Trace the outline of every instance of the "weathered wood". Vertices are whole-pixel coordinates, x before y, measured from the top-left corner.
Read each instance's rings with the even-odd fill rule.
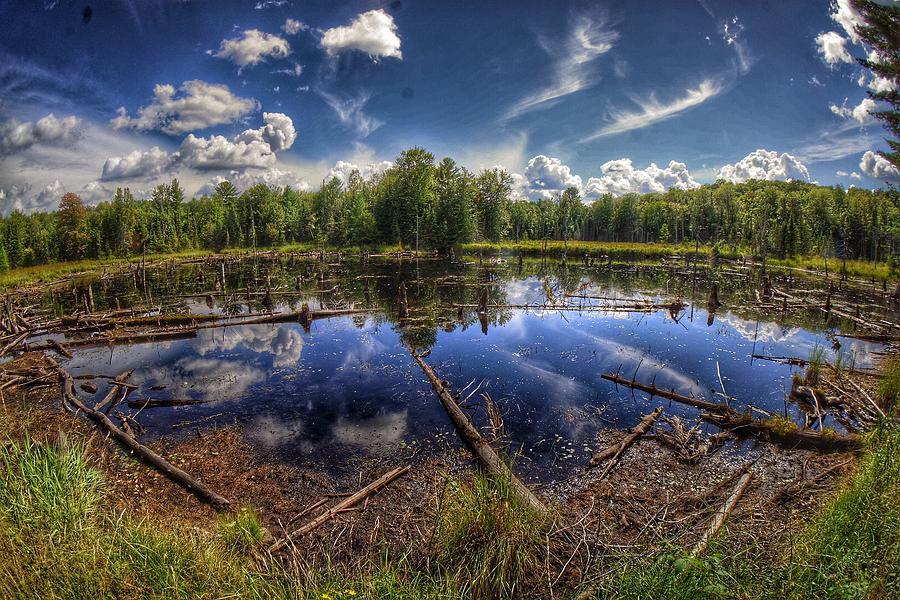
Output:
[[[643,417],[639,423],[619,442],[611,445],[594,455],[590,462],[590,467],[592,468],[597,466],[604,461],[609,460],[609,462],[600,475],[598,479],[603,479],[619,461],[624,452],[649,430],[655,423],[663,411],[663,407],[661,406]]]
[[[726,501],[719,509],[705,532],[692,551],[691,556],[695,557],[704,552],[710,541],[718,532],[748,487],[752,479],[751,473],[745,472],[740,478]]]
[[[230,506],[230,502],[184,471],[173,465],[152,450],[141,444],[114,424],[106,414],[88,407],[77,397],[74,387],[74,381],[69,373],[60,368],[59,375],[61,391],[64,401],[81,411],[103,428],[115,439],[146,463],[154,468],[202,500],[209,503],[218,510],[227,510]]]
[[[458,432],[481,465],[488,473],[500,477],[510,482],[511,487],[520,500],[540,514],[545,516],[549,512],[547,508],[527,486],[519,480],[478,431],[455,401],[443,383],[436,375],[429,365],[411,348],[409,352],[425,374]]]
[[[750,415],[736,411],[723,404],[714,403],[687,396],[621,377],[615,374],[601,374],[602,378],[628,387],[646,392],[652,395],[670,399],[687,405],[702,409],[701,418],[722,428],[732,430],[738,433],[746,433],[788,448],[808,448],[826,451],[854,450],[860,447],[861,441],[857,435],[844,435],[828,430],[818,433],[797,428],[785,427],[782,419],[754,420]]]
[[[342,512],[354,506],[382,489],[396,479],[410,471],[410,466],[405,466],[396,468],[383,475],[378,479],[335,505],[299,528],[293,531],[280,540],[271,545],[267,550],[271,553],[277,552],[287,546],[293,538],[301,536],[320,526]]]

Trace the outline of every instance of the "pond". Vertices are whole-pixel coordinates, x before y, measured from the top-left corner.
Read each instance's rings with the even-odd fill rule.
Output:
[[[785,414],[802,424],[802,412],[785,401],[796,367],[751,357],[760,355],[806,358],[819,347],[829,361],[853,361],[858,368],[870,365],[876,344],[833,335],[849,325],[815,311],[759,310],[754,297],[760,274],[734,266],[667,264],[597,264],[528,259],[407,260],[353,257],[331,262],[306,257],[258,256],[253,259],[172,264],[147,270],[145,286],[139,271],[83,280],[75,292],[54,292],[45,299],[59,315],[70,314],[83,299],[88,285],[96,311],[153,306],[163,313],[234,315],[286,310],[354,307],[365,312],[314,320],[306,330],[298,321],[202,329],[187,339],[77,349],[67,366],[73,375],[114,374],[134,369],[130,412],[145,429],[144,439],[193,434],[194,430],[238,424],[247,440],[267,456],[340,474],[351,466],[350,458],[442,453],[459,445],[451,423],[407,347],[430,352],[426,361],[457,393],[475,423],[488,432],[484,393],[490,396],[503,418],[503,434],[498,442],[516,458],[517,470],[524,479],[550,481],[583,469],[598,445],[597,432],[606,428],[628,428],[656,406],[666,405],[666,413],[696,422],[698,410],[616,386],[600,377],[610,372],[718,402],[723,384],[735,407]],[[822,282],[796,275],[775,274],[772,282],[783,289],[822,290]],[[191,399],[203,403],[142,410],[140,400]],[[398,287],[404,284],[411,314],[405,319],[397,318]],[[867,302],[866,290],[848,289],[834,292],[853,302]],[[711,314],[706,299],[714,282],[723,305]],[[487,317],[480,319],[475,306],[484,289],[489,290]],[[644,309],[645,304],[669,304],[677,298],[685,304],[679,308]],[[97,399],[108,391],[100,384]]]

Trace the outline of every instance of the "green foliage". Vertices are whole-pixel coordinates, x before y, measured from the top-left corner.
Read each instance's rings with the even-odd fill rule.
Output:
[[[534,575],[541,562],[541,553],[545,539],[543,533],[547,523],[544,517],[536,513],[513,493],[510,481],[478,472],[469,484],[454,480],[447,481],[446,500],[438,512],[435,535],[436,557],[444,572],[456,579],[468,598],[509,598],[518,597],[525,594],[527,577]]]
[[[751,181],[739,184],[721,181],[695,189],[583,199],[575,187],[536,201],[515,196],[512,175],[499,168],[471,174],[448,157],[435,166],[433,156],[421,147],[402,152],[393,167],[364,179],[356,170],[344,181],[333,176],[316,191],[301,191],[258,184],[240,192],[227,180],[216,185],[211,194],[188,200],[178,180],[155,187],[147,200],[136,200],[128,188],[118,188],[111,200],[86,208],[76,194],[65,195],[58,212],[25,214],[15,211],[0,221],[0,248],[5,248],[10,267],[19,268],[65,260],[92,259],[239,247],[263,248],[294,244],[366,247],[386,244],[445,250],[476,240],[490,244],[541,242],[535,247],[545,253],[559,239],[563,250],[592,251],[582,243],[662,243],[664,247],[704,245],[735,258],[739,249],[788,263],[823,265],[800,257],[814,255],[839,258],[848,273],[888,278],[888,264],[873,265],[857,261],[888,261],[895,270],[900,227],[900,194],[895,190],[846,189],[798,182]]]

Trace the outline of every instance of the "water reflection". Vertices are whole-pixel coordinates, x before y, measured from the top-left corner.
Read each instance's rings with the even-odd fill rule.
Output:
[[[142,306],[150,296],[168,312],[244,314],[264,310],[261,299],[268,294],[276,310],[296,309],[305,301],[316,307],[368,306],[370,313],[313,322],[308,332],[297,323],[234,326],[200,330],[194,339],[79,351],[69,365],[75,374],[119,372],[134,368],[133,382],[141,386],[134,398],[193,398],[206,404],[142,411],[139,418],[149,437],[171,435],[182,423],[239,424],[249,439],[267,453],[299,463],[343,469],[351,456],[392,455],[412,444],[445,448],[450,423],[406,348],[432,349],[428,362],[457,390],[488,392],[503,412],[509,450],[518,454],[524,476],[551,478],[582,468],[595,445],[599,428],[632,426],[641,414],[662,403],[602,381],[599,375],[611,371],[708,399],[718,388],[717,363],[727,389],[739,402],[782,413],[793,367],[751,359],[752,353],[806,358],[816,345],[835,355],[829,335],[836,323],[826,323],[821,313],[760,314],[752,304],[754,280],[723,276],[713,269],[686,277],[675,268],[634,265],[593,268],[527,260],[520,264],[366,261],[325,264],[315,260],[281,259],[190,265],[147,273],[146,287],[133,276],[87,282],[99,306]],[[634,313],[540,309],[549,292],[559,301],[567,293],[597,296],[606,300],[578,299],[585,307],[616,299],[662,301],[682,297],[688,304],[675,318],[666,311]],[[717,279],[722,306],[711,320],[706,295],[696,291],[698,280]],[[843,351],[856,353],[858,366],[864,366],[874,346],[857,340],[845,342]],[[476,392],[465,405],[477,425],[485,425],[484,409]],[[71,310],[73,299],[69,294],[53,294],[46,300],[62,315]],[[396,301],[399,284],[406,284],[410,312],[404,319],[398,319]],[[482,320],[474,307],[484,288],[489,288],[490,308]],[[667,414],[696,419],[695,409],[667,404]],[[225,293],[209,288],[224,267]],[[534,305],[532,310],[513,309],[507,305]]]

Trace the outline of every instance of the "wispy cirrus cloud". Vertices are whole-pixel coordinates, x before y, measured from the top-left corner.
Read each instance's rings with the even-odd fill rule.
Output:
[[[363,110],[370,98],[371,94],[363,93],[355,97],[343,98],[322,90],[317,90],[318,94],[335,112],[342,123],[351,127],[362,137],[366,137],[384,124],[381,120],[366,114]]]
[[[563,43],[559,47],[542,44],[554,60],[553,70],[555,77],[550,84],[523,98],[510,108],[502,119],[509,120],[531,111],[549,107],[564,97],[595,85],[600,78],[591,68],[592,62],[612,49],[619,36],[618,32],[610,28],[606,14],[595,16],[582,15],[574,19],[571,30]]]
[[[721,81],[710,79],[702,81],[696,88],[687,89],[684,95],[667,103],[660,102],[653,93],[645,100],[634,100],[641,110],[635,111],[615,110],[611,112],[612,121],[595,132],[580,140],[582,143],[587,142],[600,138],[646,127],[676,116],[681,113],[700,105],[721,93],[725,88]]]

